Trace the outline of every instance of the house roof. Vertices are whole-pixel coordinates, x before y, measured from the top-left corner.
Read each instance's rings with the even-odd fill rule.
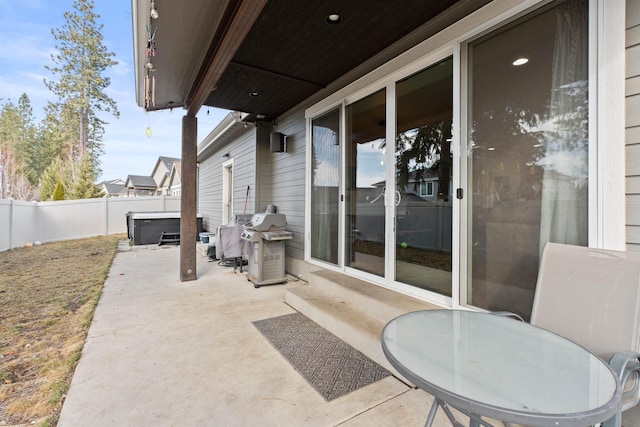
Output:
[[[176,158],[170,157],[160,156],[157,162],[161,162],[166,166],[167,170],[171,171],[173,165],[176,161],[180,162],[180,158]]]
[[[202,161],[210,156],[218,148],[233,140],[234,137],[243,130],[246,124],[243,120],[248,115],[238,112],[230,112],[203,140],[198,146],[197,153],[198,161]]]
[[[402,44],[406,50],[484,5],[491,0],[443,0],[427,2],[420,0],[370,0],[364,8],[362,2],[309,2],[305,0],[245,0],[211,1],[207,0],[157,1],[158,19],[149,20],[150,0],[133,0],[134,40],[137,104],[149,110],[185,107],[192,116],[204,105],[248,113],[244,120],[272,120],[310,96],[335,89],[333,85],[344,86],[389,60],[393,55],[388,49],[393,45]],[[148,71],[145,64],[149,59],[153,64],[155,82],[154,105],[149,104],[144,82]],[[157,54],[147,58],[146,48],[149,37],[147,29],[150,22]],[[338,14],[340,23],[334,25],[327,19],[332,14]]]
[[[150,176],[128,175],[126,185],[128,188],[143,189],[156,189],[157,185],[154,179]]]
[[[125,184],[121,181],[123,180],[116,180],[120,182],[106,181],[105,181],[100,184],[105,190],[107,194],[117,194],[121,192],[125,187]]]
[[[163,156],[159,156],[156,162],[152,171],[151,176],[154,176],[160,165],[162,165],[166,168],[166,172],[169,173],[170,172],[174,162],[181,160],[178,158],[169,157]]]

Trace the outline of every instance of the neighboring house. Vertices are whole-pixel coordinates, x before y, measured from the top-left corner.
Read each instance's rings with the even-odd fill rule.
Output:
[[[156,195],[157,187],[156,182],[153,177],[149,176],[128,175],[125,185],[127,192],[127,197],[146,196],[151,196]]]
[[[365,280],[372,287],[379,286],[444,306],[530,313],[541,250],[547,241],[629,251],[640,250],[640,76],[640,0],[619,1],[597,0],[546,1],[542,0],[376,1],[364,8],[360,2],[341,2],[339,10],[298,1],[265,1],[252,8],[243,0],[228,10],[216,2],[193,2],[189,10],[167,1],[158,21],[158,56],[145,58],[149,2],[134,0],[137,103],[148,110],[184,106],[181,182],[183,225],[195,225],[195,211],[202,213],[207,230],[224,223],[232,214],[262,212],[270,203],[286,216],[294,238],[286,243],[286,271],[306,278],[311,271],[321,267]],[[196,116],[202,105],[234,110],[197,147]],[[398,175],[440,161],[439,175],[415,181],[421,191],[396,190]],[[195,253],[182,252],[181,280],[195,280]],[[147,59],[165,74],[156,74],[153,97],[144,91]],[[180,26],[190,29],[185,38],[165,37]],[[447,192],[448,196],[428,204],[421,198]],[[280,139],[286,135],[286,151],[271,143]]]
[[[168,178],[167,190],[166,194],[172,196],[181,196],[180,170],[181,164],[180,160],[175,160],[172,165],[172,168]]]
[[[448,192],[439,193],[442,187],[438,176],[435,172],[427,171],[410,171],[407,176],[403,191],[397,192],[396,197],[396,203],[403,195],[415,195],[426,201],[448,200],[452,195],[450,187]],[[385,189],[386,181],[381,181],[376,183],[372,184],[375,188]],[[400,188],[400,177],[396,177],[396,186]]]
[[[113,179],[115,180],[104,181],[98,184],[105,196],[110,197],[115,197],[126,196],[127,194],[124,180],[119,179]]]
[[[157,187],[157,191],[156,195],[171,195],[168,189],[168,179],[171,172],[173,168],[174,163],[180,159],[162,156],[160,156],[157,161],[154,167],[151,175],[155,182]]]

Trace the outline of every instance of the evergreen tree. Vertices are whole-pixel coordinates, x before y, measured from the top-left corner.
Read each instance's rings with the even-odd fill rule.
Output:
[[[78,170],[72,190],[71,199],[81,199],[102,197],[104,192],[96,185],[94,183],[97,178],[95,170],[93,166],[93,162],[91,158],[91,154],[87,153],[82,159]]]
[[[56,184],[53,194],[52,198],[54,201],[65,200],[65,197],[64,188],[61,182],[59,180]]]
[[[70,183],[72,174],[71,167],[60,158],[55,158],[45,169],[42,175],[39,190],[40,200],[44,201],[51,200],[56,186],[59,181],[62,184],[66,195],[69,192],[66,183]]]
[[[57,97],[57,102],[50,102],[47,108],[46,131],[49,152],[55,152],[69,164],[72,173],[70,181],[65,183],[65,187],[78,185],[82,188],[72,189],[71,194],[84,194],[88,185],[82,179],[99,176],[99,158],[103,151],[102,139],[106,122],[99,117],[99,113],[109,113],[118,118],[117,103],[104,92],[110,84],[110,79],[104,76],[105,70],[118,63],[113,59],[116,55],[104,46],[101,31],[104,25],[96,23],[100,15],[94,14],[94,0],[75,0],[73,6],[74,11],[64,13],[65,23],[61,28],[52,30],[53,35],[57,42],[56,51],[51,57],[54,65],[46,67],[58,80],[45,80],[46,85]],[[76,176],[83,168],[85,154],[89,156],[85,167],[90,167],[92,172]]]
[[[27,162],[26,149],[34,142],[35,134],[29,98],[24,93],[16,106],[10,100],[0,107],[0,198],[6,198],[10,197],[20,200],[28,200],[33,197],[35,190],[31,182]]]

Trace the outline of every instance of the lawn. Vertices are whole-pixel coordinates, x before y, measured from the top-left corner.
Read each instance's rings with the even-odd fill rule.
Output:
[[[30,424],[40,426],[56,426],[59,412],[81,353],[89,326],[118,245],[118,240],[125,237],[120,235],[52,243],[0,252],[0,425]]]

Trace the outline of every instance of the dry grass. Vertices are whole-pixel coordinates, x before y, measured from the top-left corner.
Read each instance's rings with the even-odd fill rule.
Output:
[[[33,247],[0,252],[0,425],[26,424],[44,426],[56,426],[60,408],[81,352],[88,329],[105,280],[117,249],[118,240],[125,236],[110,236],[71,241],[52,243]]]

